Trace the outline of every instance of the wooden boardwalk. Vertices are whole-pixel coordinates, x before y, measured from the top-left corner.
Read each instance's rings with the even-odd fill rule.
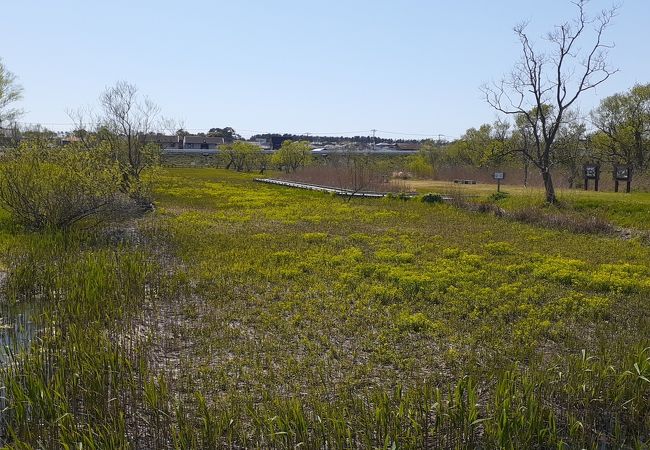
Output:
[[[342,196],[352,197],[382,198],[389,194],[386,192],[362,191],[364,190],[357,191],[341,188],[337,188],[326,186],[298,182],[267,178],[255,178],[254,181],[259,182],[283,186],[324,192]],[[416,196],[412,193],[409,193],[408,196]]]

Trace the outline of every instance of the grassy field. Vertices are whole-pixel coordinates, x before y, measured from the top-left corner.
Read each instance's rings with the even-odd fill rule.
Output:
[[[581,189],[557,189],[561,209],[573,211],[583,214],[598,216],[610,221],[617,226],[633,228],[643,230],[650,230],[650,193],[646,192],[621,193],[607,192],[594,192],[592,185],[589,192]],[[463,185],[445,181],[419,180],[409,180],[407,185],[419,192],[437,192],[453,195],[475,197],[479,199],[486,199],[496,192],[496,184]],[[526,207],[543,207],[543,188],[526,188],[521,185],[511,185],[503,184],[500,191],[511,194],[508,199],[499,203],[505,208],[512,209]]]
[[[650,247],[637,240],[556,230],[462,210],[451,205],[389,199],[344,200],[330,195],[255,183],[251,175],[199,168],[164,170],[157,193],[156,212],[134,224],[67,235],[33,235],[14,228],[7,216],[0,216],[0,270],[5,271],[3,321],[7,333],[17,333],[15,307],[25,306],[37,331],[28,346],[10,345],[0,376],[1,440],[11,448],[508,448],[647,448],[650,442]],[[621,226],[648,229],[650,194],[570,193],[562,193],[563,208],[601,215]],[[540,194],[518,192],[508,186],[503,208],[531,207],[541,202]],[[411,183],[421,192],[442,190],[446,185]],[[471,188],[480,200],[490,194],[484,185]]]

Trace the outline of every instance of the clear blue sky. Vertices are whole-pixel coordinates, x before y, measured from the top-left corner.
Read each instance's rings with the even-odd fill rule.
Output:
[[[270,1],[254,0],[226,1],[67,1],[4,1],[1,7],[0,56],[24,86],[23,121],[43,123],[54,129],[68,129],[66,109],[95,104],[102,89],[120,79],[132,82],[160,106],[165,116],[183,119],[186,128],[194,130],[231,126],[246,136],[256,132],[335,133],[375,129],[407,133],[441,134],[457,137],[468,128],[497,118],[481,97],[479,86],[508,72],[520,53],[511,26],[528,19],[535,37],[574,13],[567,1],[475,0],[438,1],[392,0]],[[626,0],[606,38],[616,43],[609,60],[622,71],[582,102],[581,108],[588,111],[602,97],[630,88],[635,82],[650,83],[650,1]],[[591,0],[591,12],[611,5],[611,1]]]

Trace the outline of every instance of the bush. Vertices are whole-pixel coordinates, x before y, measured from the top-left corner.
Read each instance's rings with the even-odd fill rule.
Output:
[[[614,228],[611,223],[597,216],[585,216],[578,214],[570,214],[558,212],[546,212],[540,208],[530,207],[518,209],[509,214],[512,219],[520,222],[543,226],[556,229],[565,230],[577,233],[598,234],[607,234],[613,232]]]
[[[488,198],[489,200],[494,202],[505,199],[509,197],[509,194],[506,192],[500,192],[500,191],[490,195]]]
[[[91,224],[122,217],[144,208],[121,190],[122,178],[118,163],[111,158],[107,147],[100,145],[90,150],[73,145],[62,147],[50,147],[41,142],[26,142],[5,154],[0,164],[0,205],[10,213],[15,221],[32,230],[53,229],[68,229],[82,221]]]
[[[389,200],[398,200],[407,201],[411,199],[411,195],[407,193],[403,192],[393,193],[395,192],[390,192],[386,194],[384,198],[388,199]]]
[[[421,197],[421,201],[427,203],[442,203],[443,201],[443,197],[439,194],[427,193]]]

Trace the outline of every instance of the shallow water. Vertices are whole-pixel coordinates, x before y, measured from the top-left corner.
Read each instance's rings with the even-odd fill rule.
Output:
[[[2,287],[3,283],[6,278],[6,274],[0,272],[0,365],[4,365],[16,354],[21,350],[26,349],[34,338],[38,330],[37,326],[33,320],[36,316],[35,307],[29,303],[23,302],[11,304],[7,302],[2,291]]]

